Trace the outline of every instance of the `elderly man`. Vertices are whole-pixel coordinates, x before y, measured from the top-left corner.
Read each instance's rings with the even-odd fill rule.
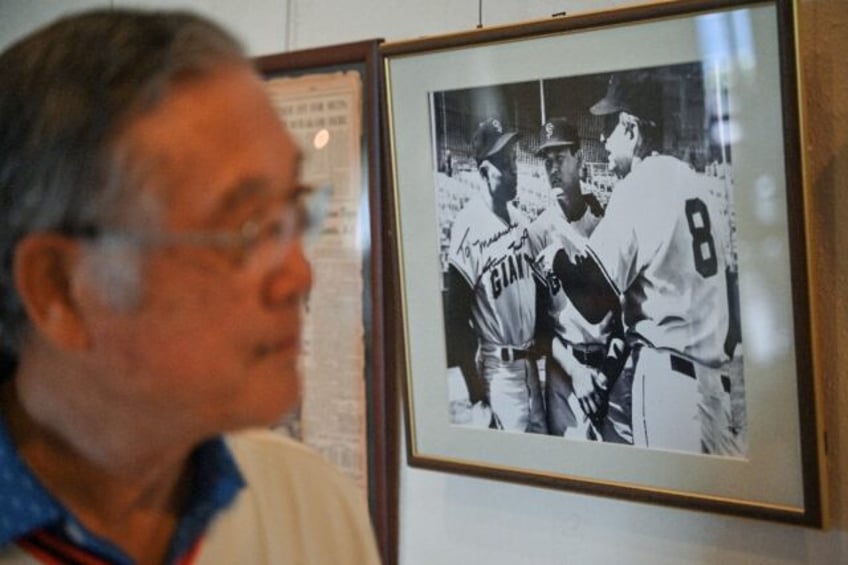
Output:
[[[303,223],[298,151],[267,100],[261,82],[233,38],[210,22],[185,13],[151,13],[113,10],[66,18],[19,42],[0,56],[0,255],[0,335],[3,352],[0,435],[0,563],[26,561],[26,555],[51,562],[122,563],[376,563],[378,559],[363,500],[342,476],[304,448],[265,431],[239,431],[273,424],[298,401],[301,304],[312,280],[301,246]]]

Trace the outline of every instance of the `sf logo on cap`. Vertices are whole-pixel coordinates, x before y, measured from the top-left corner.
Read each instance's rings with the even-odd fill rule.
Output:
[[[495,119],[494,118],[491,122],[491,127],[497,131],[497,133],[502,134],[503,132],[503,128],[499,120]]]
[[[553,136],[554,130],[554,124],[550,122],[548,122],[545,126],[545,130],[547,139],[549,139]]]

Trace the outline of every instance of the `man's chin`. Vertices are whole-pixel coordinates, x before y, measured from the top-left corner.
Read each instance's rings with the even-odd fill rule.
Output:
[[[244,413],[246,418],[253,420],[252,425],[267,427],[275,425],[288,414],[296,410],[300,404],[303,390],[299,370],[283,370],[270,375],[265,375],[266,381],[254,381],[255,390],[247,401],[251,404]]]
[[[238,428],[272,428],[277,426],[291,415],[296,413],[298,402],[293,400],[281,400],[278,402],[267,400],[260,405],[255,406],[246,416],[243,424]]]

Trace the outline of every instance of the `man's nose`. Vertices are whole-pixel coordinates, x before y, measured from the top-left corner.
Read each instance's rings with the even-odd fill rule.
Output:
[[[307,296],[312,284],[312,270],[309,262],[305,255],[302,243],[297,241],[288,246],[281,257],[272,263],[264,277],[262,291],[263,304],[267,307],[272,308],[287,306],[300,302]]]

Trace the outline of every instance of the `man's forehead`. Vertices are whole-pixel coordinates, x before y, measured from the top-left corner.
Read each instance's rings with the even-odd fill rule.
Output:
[[[182,218],[176,222],[200,223],[209,226],[226,222],[227,218],[249,207],[266,205],[286,198],[300,188],[302,158],[299,149],[288,147],[290,151],[280,152],[279,159],[292,162],[287,166],[270,170],[262,168],[242,170],[235,175],[207,176],[201,185],[191,181],[192,177],[172,177],[160,169],[164,176],[156,177],[141,188],[141,196],[158,202],[159,217]],[[279,174],[285,170],[285,175]]]
[[[213,196],[214,201],[209,203],[209,216],[213,219],[224,217],[231,211],[252,202],[286,197],[297,190],[300,185],[302,157],[301,152],[297,150],[293,157],[294,162],[293,166],[294,174],[291,178],[283,179],[276,179],[258,175],[253,176],[247,175],[227,184],[219,194]]]
[[[270,194],[273,190],[269,179],[258,177],[245,177],[226,187],[221,195],[217,198],[214,206],[214,210],[222,212],[235,208],[241,205],[245,202]]]
[[[295,189],[300,182],[301,174],[302,156],[299,150],[295,150],[292,167],[293,173],[292,178],[277,179],[259,175],[249,175],[239,178],[225,186],[218,200],[218,206],[226,209],[236,206],[245,201],[266,195],[275,196],[284,196]]]
[[[184,217],[204,220],[263,194],[283,194],[299,183],[301,154],[292,138],[285,130],[267,98],[267,94],[250,69],[237,65],[220,68],[201,77],[181,83],[167,94],[160,105],[133,122],[124,135],[136,158],[156,161],[148,188],[168,201],[169,213],[177,213]]]

